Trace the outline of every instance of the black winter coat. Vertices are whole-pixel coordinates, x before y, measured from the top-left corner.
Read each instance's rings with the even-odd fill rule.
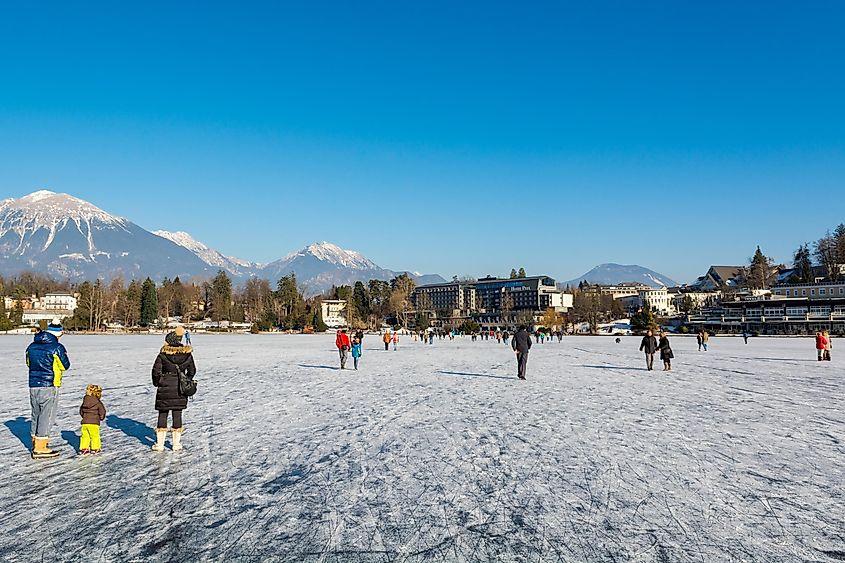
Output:
[[[188,400],[179,394],[179,387],[177,365],[191,380],[195,376],[196,370],[192,354],[192,348],[188,346],[173,347],[166,345],[161,350],[155,361],[152,371],[152,381],[157,390],[155,404],[155,409],[159,411],[182,410],[186,408]]]
[[[519,330],[513,337],[512,344],[512,348],[516,351],[522,353],[528,353],[532,345],[530,334],[525,330]]]
[[[667,337],[661,337],[659,341],[660,358],[664,361],[674,358],[674,355]]]
[[[657,351],[658,347],[658,343],[657,339],[653,336],[644,336],[641,342],[640,351],[643,351],[647,354],[653,354]]]

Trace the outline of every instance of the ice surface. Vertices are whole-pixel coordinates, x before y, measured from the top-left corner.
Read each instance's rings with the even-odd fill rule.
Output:
[[[23,353],[28,337],[0,337],[0,378],[4,427],[0,428],[0,472],[6,485],[0,492],[0,561],[653,561],[833,561],[845,559],[845,419],[841,359],[818,364],[811,339],[725,338],[712,338],[710,352],[697,352],[693,338],[672,338],[677,357],[672,374],[643,371],[636,339],[572,337],[532,349],[527,382],[516,381],[514,355],[503,345],[459,339],[426,346],[404,337],[399,350],[385,352],[377,336],[367,336],[361,372],[339,371],[332,336],[194,336],[201,390],[186,412],[185,452],[152,453],[154,392],[148,376],[161,336],[64,337],[74,368],[66,374],[54,442],[64,454],[57,460],[31,461],[28,455],[29,409]],[[86,383],[102,383],[109,415],[102,427],[104,455],[79,459],[72,454],[79,435],[78,408]]]

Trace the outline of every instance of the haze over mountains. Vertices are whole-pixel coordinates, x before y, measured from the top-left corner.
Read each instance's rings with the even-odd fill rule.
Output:
[[[150,232],[124,218],[112,215],[87,202],[69,195],[42,190],[17,199],[7,199],[0,202],[0,269],[5,275],[29,270],[62,279],[79,280],[122,276],[127,279],[149,276],[159,281],[165,277],[212,277],[222,268],[238,281],[253,276],[274,280],[295,272],[298,280],[308,293],[320,293],[332,286],[376,279],[390,279],[404,272],[382,268],[357,252],[346,250],[327,242],[316,243],[269,264],[260,264],[225,255],[194,239],[188,233],[164,231]],[[408,273],[420,283],[432,283],[444,281],[439,275]]]

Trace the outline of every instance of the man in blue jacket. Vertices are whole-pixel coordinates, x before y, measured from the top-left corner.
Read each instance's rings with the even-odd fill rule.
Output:
[[[58,398],[63,372],[71,366],[65,347],[58,341],[63,333],[63,328],[59,320],[54,319],[45,331],[38,332],[26,351],[26,361],[29,368],[29,379],[30,397],[32,412],[31,433],[33,445],[32,454],[33,459],[50,458],[58,456],[59,452],[49,449],[49,433],[54,422],[58,405]]]

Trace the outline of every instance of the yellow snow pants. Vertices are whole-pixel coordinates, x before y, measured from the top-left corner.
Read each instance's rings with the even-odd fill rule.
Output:
[[[100,427],[98,424],[82,424],[82,430],[80,442],[80,450],[85,450],[89,449],[96,450],[101,450]]]

